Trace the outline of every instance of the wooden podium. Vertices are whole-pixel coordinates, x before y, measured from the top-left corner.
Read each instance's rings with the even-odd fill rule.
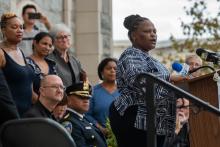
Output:
[[[206,111],[201,111],[201,112],[197,114],[193,114],[191,110],[190,112],[190,116],[189,121],[190,131],[189,135],[190,143],[190,147],[220,147],[220,117],[216,116],[216,115]],[[213,81],[213,74],[214,76],[213,72],[212,74],[203,75],[203,76],[192,79],[182,83],[176,84],[179,86],[190,93],[196,96],[204,101],[208,102],[212,105],[218,108],[218,97],[217,82]]]

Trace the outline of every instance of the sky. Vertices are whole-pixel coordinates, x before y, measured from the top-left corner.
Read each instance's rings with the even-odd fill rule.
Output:
[[[158,40],[159,41],[163,41],[168,40],[172,33],[176,38],[184,38],[183,33],[182,35],[181,21],[182,19],[185,23],[186,22],[190,20],[190,18],[186,16],[183,7],[189,4],[188,0],[112,0],[113,20],[113,40],[126,40],[128,39],[127,34],[127,30],[124,28],[123,23],[125,17],[132,14],[138,14],[145,17],[149,18],[154,24],[157,30]],[[214,12],[216,5],[216,0],[208,0],[209,4],[209,9]]]

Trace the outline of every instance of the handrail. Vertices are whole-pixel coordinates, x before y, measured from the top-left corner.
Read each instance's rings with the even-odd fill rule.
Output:
[[[151,108],[147,110],[148,113],[147,118],[148,122],[147,141],[147,147],[156,147],[157,145],[156,136],[157,138],[156,131],[156,116],[155,118],[156,107],[154,101],[154,92],[148,92],[150,91],[154,91],[154,84],[158,84],[161,86],[165,87],[165,88],[170,90],[176,94],[176,95],[180,95],[185,98],[190,100],[192,103],[201,108],[203,108],[203,110],[205,110],[215,114],[215,115],[220,116],[220,112],[219,109],[193,95],[166,81],[157,77],[154,75],[150,73],[141,73],[136,77],[135,84],[141,88],[146,88],[145,98],[147,102],[146,104],[147,108]]]

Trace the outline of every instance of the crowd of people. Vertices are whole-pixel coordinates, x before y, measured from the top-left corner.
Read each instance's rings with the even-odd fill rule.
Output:
[[[71,43],[71,30],[64,24],[59,24],[51,25],[47,17],[40,13],[40,20],[48,30],[40,30],[35,24],[36,20],[30,17],[30,14],[37,13],[36,7],[29,4],[23,7],[22,15],[23,21],[14,13],[4,13],[1,17],[1,31],[3,35],[3,39],[0,46],[0,113],[8,114],[1,118],[0,125],[6,121],[11,119],[15,119],[35,117],[49,118],[58,122],[66,128],[78,146],[88,146],[107,147],[106,139],[109,133],[106,125],[108,117],[119,147],[145,146],[147,145],[146,135],[148,119],[146,120],[147,111],[145,99],[140,94],[140,90],[134,82],[137,76],[141,73],[151,73],[164,80],[171,82],[177,82],[177,78],[173,78],[168,69],[160,62],[147,52],[155,48],[157,40],[157,31],[152,21],[148,18],[137,15],[130,15],[125,18],[124,25],[128,30],[128,36],[132,46],[125,49],[118,60],[114,58],[109,57],[102,60],[97,67],[98,76],[101,82],[92,87],[85,71],[79,61],[70,53]],[[165,104],[172,100],[164,96],[169,92],[158,84],[155,88],[155,97],[156,103],[160,103],[157,111],[161,113],[156,114],[157,122],[157,147],[163,147],[166,137],[167,128],[163,127],[171,125],[176,126],[176,136],[172,144],[180,144],[184,147],[189,145],[188,137],[189,101],[185,98],[177,98],[177,109],[174,110]],[[202,65],[201,59],[195,55],[188,56],[185,61],[190,67],[190,71]],[[171,124],[163,124],[164,115],[167,119],[176,118],[176,121]],[[195,78],[200,75],[199,71],[192,74]],[[171,113],[167,113],[171,110],[176,111],[175,116]],[[163,100],[164,104],[160,104]]]

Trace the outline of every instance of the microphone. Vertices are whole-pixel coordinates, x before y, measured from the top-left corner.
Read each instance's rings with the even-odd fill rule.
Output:
[[[176,61],[176,63],[175,61],[172,65],[172,69],[176,71],[179,75],[184,76],[186,76],[189,72],[189,65],[185,64],[186,63],[180,64],[180,63]]]
[[[213,62],[214,64],[218,64],[218,63],[220,60],[220,56],[216,53],[210,50],[205,49],[201,48],[197,48],[199,49],[196,49],[196,54],[202,58],[204,60],[208,62]]]
[[[203,66],[193,69],[194,70],[189,70],[189,65],[188,65],[184,63],[182,64],[176,61],[176,63],[175,61],[172,65],[172,69],[174,70],[180,75],[184,77],[188,75],[189,75],[190,78],[194,78],[193,77],[191,74],[199,70],[204,68],[208,68],[212,70],[214,72],[215,72],[213,76],[213,80],[217,82],[218,81],[220,81],[220,77],[218,73],[213,67],[209,66],[205,65],[207,66]]]

